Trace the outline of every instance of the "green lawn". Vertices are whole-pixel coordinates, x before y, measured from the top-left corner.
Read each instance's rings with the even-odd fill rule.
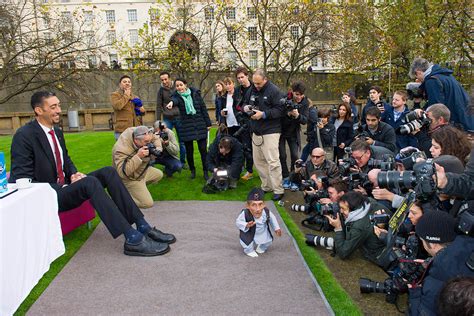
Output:
[[[218,194],[205,194],[201,192],[204,181],[202,177],[201,165],[197,148],[195,148],[195,158],[197,173],[196,179],[190,180],[189,171],[185,170],[171,178],[165,178],[157,184],[148,187],[156,201],[168,200],[244,200],[248,191],[253,187],[261,185],[259,179],[255,178],[247,182],[240,181],[237,189]],[[320,257],[312,247],[306,246],[303,234],[283,207],[278,207],[279,213],[295,239],[310,269],[320,285],[336,315],[358,315],[362,314],[359,308],[339,284]],[[83,132],[65,135],[69,153],[79,171],[85,173],[90,172],[100,167],[111,165],[111,151],[114,141],[113,132]],[[59,258],[52,264],[50,269],[40,281],[17,311],[15,315],[23,315],[47,287],[54,278],[84,243],[92,232],[84,226],[65,236],[64,240],[66,248],[66,254]],[[0,152],[4,152],[7,160],[7,170],[10,170],[10,148],[12,136],[0,136]],[[92,224],[94,228],[99,222],[97,217]],[[213,138],[216,130],[212,130]]]

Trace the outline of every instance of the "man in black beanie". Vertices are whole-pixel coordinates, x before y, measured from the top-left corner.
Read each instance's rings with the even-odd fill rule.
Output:
[[[431,211],[423,215],[416,226],[416,233],[421,240],[425,249],[432,258],[426,269],[424,276],[417,284],[409,289],[409,315],[436,315],[436,304],[440,291],[448,280],[455,277],[464,276],[474,276],[474,259],[474,240],[470,237],[466,235],[457,235],[455,229],[455,219],[450,215],[441,211]]]

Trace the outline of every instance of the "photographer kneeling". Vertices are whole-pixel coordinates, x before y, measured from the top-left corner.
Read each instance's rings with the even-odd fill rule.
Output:
[[[173,173],[181,171],[183,166],[181,162],[178,157],[179,151],[180,149],[175,135],[173,131],[168,128],[164,122],[158,120],[154,124],[154,129],[155,135],[160,136],[163,152],[160,157],[156,157],[155,164],[160,164],[165,166],[164,172],[167,177],[172,177]]]
[[[370,204],[368,199],[358,192],[351,191],[340,197],[339,200],[340,213],[334,218],[330,216],[326,216],[330,225],[334,227],[335,234],[334,241],[335,254],[342,259],[348,258],[356,249],[361,248],[363,252],[364,257],[370,261],[375,262],[377,257],[383,250],[385,245],[377,237],[374,233],[372,227],[369,217]],[[344,216],[344,224],[343,226],[340,216]]]
[[[409,290],[409,315],[436,315],[436,303],[440,292],[445,283],[452,278],[462,276],[474,276],[473,258],[474,244],[473,238],[465,235],[457,235],[455,231],[455,222],[454,218],[445,212],[436,211],[432,211],[423,215],[416,226],[416,233],[421,240],[425,249],[433,258],[426,268],[423,279],[414,286],[411,286]]]
[[[152,167],[154,158],[161,156],[162,152],[161,138],[156,135],[146,126],[128,127],[120,136],[112,149],[113,165],[138,207],[143,208],[149,208],[153,206],[153,199],[146,186],[149,184],[158,182],[163,176],[162,170]]]
[[[290,187],[292,191],[298,190],[303,180],[309,181],[313,174],[317,173],[321,176],[325,176],[330,179],[334,179],[339,178],[340,174],[336,164],[330,160],[326,159],[326,152],[321,148],[314,148],[311,153],[311,160],[305,163],[301,160],[297,160],[294,167],[294,172],[291,173],[289,178],[291,183]]]
[[[206,161],[208,169],[212,171],[213,175],[204,187],[203,192],[208,193],[216,191],[223,191],[228,188],[235,189],[243,166],[243,159],[244,161],[242,146],[238,140],[232,136],[220,134],[214,141],[209,148]]]

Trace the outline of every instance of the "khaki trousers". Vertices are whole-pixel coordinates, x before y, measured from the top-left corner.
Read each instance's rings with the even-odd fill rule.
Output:
[[[283,194],[284,190],[282,186],[282,170],[279,157],[279,142],[280,134],[277,133],[260,136],[252,134],[252,144],[254,164],[259,174],[262,184],[261,188],[265,191],[272,191],[276,194]]]
[[[162,179],[163,175],[162,171],[158,169],[153,167],[149,167],[145,173],[144,177],[140,180],[127,180],[123,179],[123,183],[131,195],[133,199],[139,208],[151,208],[154,202],[152,197],[150,193],[147,188],[147,185],[150,184],[155,183]]]

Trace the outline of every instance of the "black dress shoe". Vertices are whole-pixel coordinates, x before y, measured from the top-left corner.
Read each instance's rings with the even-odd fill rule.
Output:
[[[282,199],[284,194],[277,194],[275,193],[272,198],[273,201],[278,201]]]
[[[190,178],[193,179],[195,179],[196,175],[196,171],[195,170],[191,170],[191,174]]]
[[[154,227],[148,232],[147,236],[157,242],[171,244],[175,242],[176,240],[175,236],[171,234],[167,233],[164,233]]]
[[[163,243],[157,242],[153,240],[146,236],[145,235],[141,242],[137,244],[132,244],[125,242],[124,247],[124,254],[131,256],[145,256],[145,257],[162,255],[170,251],[170,247],[167,243]]]

